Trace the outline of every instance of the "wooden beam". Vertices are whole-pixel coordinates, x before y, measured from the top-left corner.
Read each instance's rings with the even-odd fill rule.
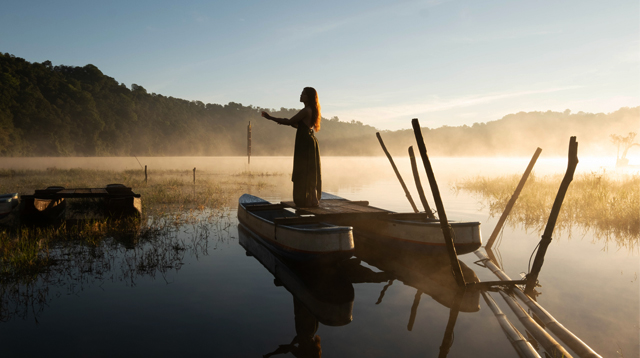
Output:
[[[411,121],[418,146],[428,178],[436,206],[447,250],[452,267],[453,274],[458,286],[462,287],[465,286],[465,280],[456,252],[452,237],[452,229],[448,222],[437,184],[428,156],[418,119],[416,117]]]
[[[246,208],[247,211],[254,211],[273,210],[284,209],[285,207],[284,205],[280,204],[257,204],[253,205],[247,205]]]
[[[416,162],[414,153],[412,145],[408,149],[409,156],[410,158],[413,175],[417,190],[422,204],[428,217],[435,220],[435,217],[429,206],[422,187]]]
[[[570,139],[568,154],[568,163],[566,172],[557,193],[550,215],[540,242],[539,247],[534,260],[531,272],[527,276],[527,284],[524,292],[530,295],[533,291],[537,283],[537,279],[543,263],[545,254],[552,239],[552,235],[560,209],[569,186],[573,178],[577,165],[579,161],[577,156],[578,144],[574,135]]]
[[[390,154],[386,148],[382,139],[378,131],[376,135],[383,150],[391,164],[392,167],[404,191],[406,196],[410,203],[414,211],[415,212],[419,212],[400,174]]]
[[[273,221],[275,225],[288,225],[305,224],[309,224],[321,222],[321,218],[315,216],[307,217],[301,217],[295,216],[293,217],[279,217],[274,219]]]
[[[506,220],[515,203],[529,176],[542,150],[541,148],[537,148],[531,160],[513,194],[506,206],[487,243],[486,247],[490,249],[494,243]]]

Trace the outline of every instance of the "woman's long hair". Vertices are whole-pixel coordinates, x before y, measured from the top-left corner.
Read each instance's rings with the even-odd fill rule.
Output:
[[[321,107],[319,103],[317,92],[314,88],[310,87],[304,87],[304,91],[307,96],[309,102],[310,102],[312,110],[313,122],[313,128],[317,133],[320,129],[321,125],[320,126],[321,118]]]

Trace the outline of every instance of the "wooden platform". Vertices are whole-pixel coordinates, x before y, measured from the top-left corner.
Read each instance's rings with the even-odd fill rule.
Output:
[[[297,207],[293,201],[280,202],[281,204],[287,207],[295,209],[302,214],[314,215],[318,217],[332,215],[349,216],[388,215],[390,212],[386,210],[369,206],[367,201],[352,201],[341,199],[324,199],[319,202],[319,207]]]
[[[33,196],[37,198],[57,199],[62,198],[68,199],[75,198],[103,198],[126,197],[140,197],[140,194],[136,194],[132,192],[131,188],[121,185],[123,186],[108,186],[105,188],[73,188],[51,187],[46,189],[36,190]]]

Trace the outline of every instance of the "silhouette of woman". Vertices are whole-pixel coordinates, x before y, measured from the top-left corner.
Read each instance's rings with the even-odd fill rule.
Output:
[[[314,135],[314,131],[319,131],[321,118],[320,107],[316,90],[310,87],[305,87],[300,96],[300,101],[306,106],[290,119],[284,118],[275,118],[265,111],[262,112],[262,116],[283,125],[289,125],[297,129],[295,141],[294,160],[292,179],[293,185],[293,198],[297,207],[308,207],[317,206],[321,197],[321,167],[318,143]]]
[[[267,358],[276,355],[292,353],[296,358],[319,358],[322,356],[321,341],[320,336],[316,335],[318,328],[318,320],[298,299],[294,297],[294,315],[296,335],[290,344],[281,345],[274,351],[263,356],[263,358]]]

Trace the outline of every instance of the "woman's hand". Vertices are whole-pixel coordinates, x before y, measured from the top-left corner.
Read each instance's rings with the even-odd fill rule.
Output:
[[[269,119],[273,119],[272,118],[266,111],[262,111],[261,113],[262,117]]]

